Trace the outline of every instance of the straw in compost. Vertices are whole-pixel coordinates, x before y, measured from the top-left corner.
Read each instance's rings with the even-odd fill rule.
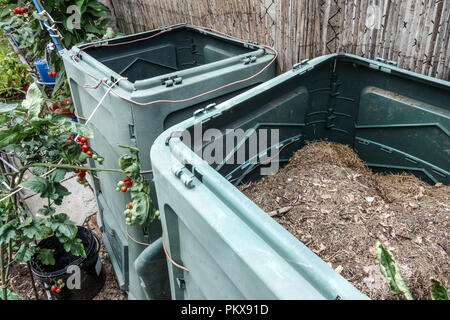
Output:
[[[264,177],[256,182],[240,186],[240,190],[345,278],[361,291],[373,299],[404,299],[401,295],[391,292],[382,274],[375,256],[374,244],[378,240],[393,254],[400,267],[403,278],[415,299],[431,299],[430,292],[431,278],[440,280],[448,289],[450,282],[450,187],[441,184],[429,185],[410,174],[376,174],[366,167],[353,150],[347,146],[325,142],[315,142],[307,145],[294,154],[287,165],[274,175]]]

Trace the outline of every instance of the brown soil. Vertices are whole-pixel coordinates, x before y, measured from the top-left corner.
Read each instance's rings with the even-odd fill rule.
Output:
[[[415,299],[431,299],[429,289],[431,285],[430,278],[439,279],[448,289],[450,285],[450,187],[439,184],[431,186],[409,174],[393,175],[374,174],[368,169],[351,148],[347,146],[325,142],[317,142],[306,146],[295,153],[288,164],[275,175],[264,177],[256,182],[241,186],[238,188],[279,223],[361,291],[373,299],[403,299],[403,296],[391,292],[381,272],[375,256],[374,244],[378,240],[392,253],[400,267],[403,278]]]
[[[127,294],[119,288],[108,254],[102,242],[100,251],[100,255],[103,266],[103,270],[106,275],[106,280],[104,286],[97,296],[92,299],[95,300],[127,300]],[[13,263],[11,270],[11,288],[14,293],[18,294],[21,300],[35,300],[36,298],[33,290],[32,283],[28,269],[26,264]],[[84,225],[98,234],[96,235],[102,235],[98,227],[95,218],[95,214],[87,219]],[[38,280],[35,279],[35,284],[38,291],[39,299],[42,300],[46,300],[47,298]]]

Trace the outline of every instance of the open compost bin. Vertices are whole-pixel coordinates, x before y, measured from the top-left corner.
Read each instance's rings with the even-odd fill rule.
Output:
[[[77,46],[63,53],[63,57],[77,116],[82,124],[89,118],[89,124],[94,130],[94,139],[89,143],[104,159],[103,168],[118,168],[118,160],[126,151],[117,145],[128,145],[139,148],[141,155],[141,170],[152,186],[151,197],[157,207],[156,194],[154,190],[150,159],[146,157],[154,140],[166,129],[192,116],[194,110],[222,102],[275,76],[275,52],[257,44],[238,40],[204,29],[182,24],[165,27],[142,33]],[[94,180],[96,197],[99,210],[98,219],[105,243],[121,288],[127,291],[130,299],[161,299],[170,297],[167,276],[151,276],[168,274],[161,247],[161,225],[157,218],[148,228],[133,226],[126,229],[123,212],[130,198],[128,194],[115,191],[116,183],[124,178],[120,174],[99,172]],[[139,243],[156,245],[137,260],[146,246]],[[146,265],[153,267],[152,271],[146,270]],[[90,160],[91,167],[97,165]],[[153,263],[152,259],[161,263]]]
[[[435,269],[447,286],[449,278],[448,233],[450,166],[450,83],[397,68],[392,62],[371,60],[348,54],[331,54],[300,63],[284,74],[166,130],[155,142],[151,150],[151,157],[167,254],[172,295],[173,299],[362,299],[383,297],[363,288],[354,281],[380,272],[376,258],[372,255],[373,246],[360,247],[361,231],[352,235],[348,225],[366,222],[368,243],[391,240],[387,245],[400,260],[399,264],[405,268],[407,254],[400,254],[402,242],[431,242],[440,262]],[[349,269],[348,264],[336,265],[339,250],[327,251],[333,246],[371,256],[370,265]],[[410,189],[399,186],[396,200],[382,193],[383,186],[393,182],[412,185]],[[407,225],[399,229],[386,214],[411,212],[411,218],[398,222]],[[327,232],[333,234],[340,231],[335,224],[340,224],[347,234],[341,239],[336,235],[331,243],[323,243]],[[352,201],[363,196],[364,206],[339,207],[340,201]],[[420,238],[427,224],[444,234]],[[414,214],[421,226],[421,231],[407,227]],[[415,211],[421,205],[436,209],[436,213]],[[297,190],[298,197],[282,198],[288,190]],[[353,189],[341,186],[344,180],[353,178]],[[406,266],[413,270],[415,252],[408,252],[413,263]],[[314,207],[313,200],[319,197],[322,207]],[[320,227],[321,236],[313,232],[314,226]],[[308,224],[308,220],[317,220],[323,224]],[[398,207],[397,199],[408,206]],[[405,282],[410,279],[405,271]]]

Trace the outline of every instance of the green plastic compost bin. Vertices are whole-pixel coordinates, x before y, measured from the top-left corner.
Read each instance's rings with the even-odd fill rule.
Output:
[[[117,144],[135,146],[141,150],[141,168],[152,187],[151,198],[157,206],[150,161],[147,155],[154,140],[166,129],[191,116],[196,109],[222,102],[275,76],[274,51],[251,42],[240,41],[208,30],[183,24],[156,29],[152,31],[76,46],[62,54],[77,114],[81,123],[90,118],[89,124],[94,130],[95,138],[88,143],[105,159],[103,168],[118,168],[118,158],[127,151]],[[134,226],[126,229],[123,213],[130,195],[115,191],[116,183],[124,178],[119,174],[98,172],[95,181],[95,193],[99,210],[98,219],[106,246],[121,288],[127,291],[130,299],[149,299],[170,298],[167,268],[161,245],[161,225],[158,219],[146,229]],[[136,242],[151,243],[149,247]]]
[[[177,299],[338,299],[368,299],[364,295],[236,188],[238,183],[259,180],[262,168],[270,169],[268,161],[255,170],[261,159],[274,158],[278,151],[278,163],[281,167],[306,141],[327,140],[352,146],[372,170],[408,171],[432,183],[450,184],[450,83],[397,68],[389,61],[375,61],[348,54],[331,54],[297,64],[289,71],[234,98],[168,129],[156,140],[151,150],[151,156],[165,242],[169,257],[168,261],[172,298]],[[266,146],[256,150],[257,158],[251,157],[251,134],[235,138],[239,129],[245,132],[250,129],[265,129],[269,132],[279,132],[276,140],[266,135]],[[215,142],[215,152],[224,154],[223,162],[206,160],[205,155],[212,154],[211,141]],[[244,161],[226,161],[232,156],[237,159],[240,151]],[[230,136],[233,144],[226,149]]]

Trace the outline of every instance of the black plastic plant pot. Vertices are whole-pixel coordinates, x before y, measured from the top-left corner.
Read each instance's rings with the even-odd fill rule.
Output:
[[[32,259],[31,266],[32,271],[35,277],[40,280],[47,295],[50,300],[89,300],[95,297],[99,293],[103,286],[106,279],[99,254],[100,246],[100,241],[94,233],[86,228],[78,226],[77,238],[81,239],[85,249],[86,258],[74,256],[66,252],[63,246],[55,236],[42,240],[37,246],[40,248],[53,249],[54,253],[55,265],[41,265],[36,259]],[[51,291],[52,285],[60,289],[56,291]]]

